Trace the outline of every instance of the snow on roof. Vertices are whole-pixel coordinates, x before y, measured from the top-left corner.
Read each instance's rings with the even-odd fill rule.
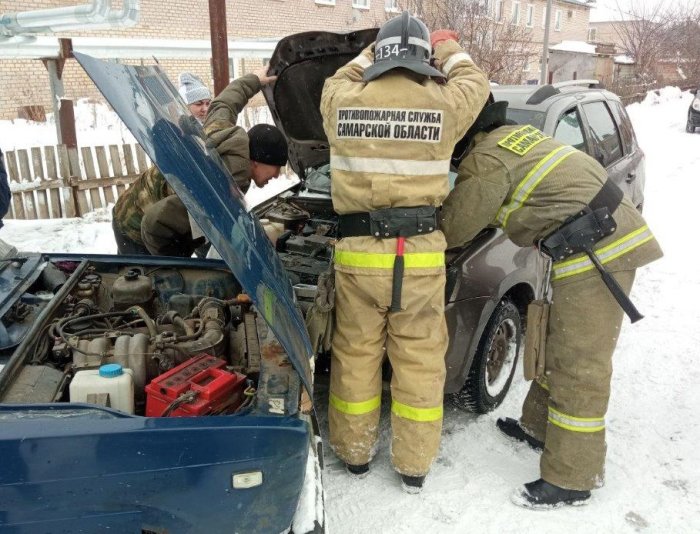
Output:
[[[596,45],[590,44],[583,41],[575,41],[565,40],[560,43],[556,45],[550,47],[550,50],[559,51],[581,53],[592,54],[596,54]]]
[[[614,62],[618,64],[634,64],[635,62],[633,58],[627,55],[623,54],[622,55],[618,55],[614,57]]]

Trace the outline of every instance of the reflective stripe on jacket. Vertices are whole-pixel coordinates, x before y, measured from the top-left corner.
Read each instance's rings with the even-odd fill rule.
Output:
[[[480,230],[490,225],[502,228],[511,240],[519,246],[532,246],[561,226],[564,221],[584,208],[594,197],[607,179],[607,172],[592,158],[581,151],[552,139],[531,126],[505,126],[488,133],[477,134],[473,148],[460,165],[455,187],[445,201],[441,213],[441,227],[446,236],[449,247],[461,246],[474,238]],[[595,248],[601,260],[611,271],[634,269],[661,257],[662,251],[641,215],[625,196],[613,215],[618,227],[615,232],[598,243]],[[585,254],[579,254],[554,264],[552,282],[595,275],[595,268]]]

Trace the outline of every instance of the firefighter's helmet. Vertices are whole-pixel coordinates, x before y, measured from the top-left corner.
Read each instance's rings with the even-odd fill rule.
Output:
[[[429,64],[432,50],[429,30],[421,20],[405,11],[400,15],[391,19],[382,25],[377,35],[374,52],[374,63],[365,70],[363,79],[367,82],[373,80],[388,71],[397,68],[404,68],[426,76],[444,78],[444,74]]]

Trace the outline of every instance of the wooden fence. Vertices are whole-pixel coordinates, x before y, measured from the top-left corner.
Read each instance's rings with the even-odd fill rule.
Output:
[[[12,196],[10,209],[5,219],[37,219],[79,217],[94,209],[106,207],[116,199],[151,164],[140,145],[125,144],[69,149],[65,145],[38,147],[5,152],[5,159]]]

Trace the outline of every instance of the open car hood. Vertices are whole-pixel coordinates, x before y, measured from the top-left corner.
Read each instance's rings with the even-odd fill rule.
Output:
[[[378,29],[373,28],[346,33],[336,33],[315,31],[291,35],[280,40],[270,60],[269,74],[279,76],[275,83],[263,87],[263,93],[270,109],[275,123],[285,136],[289,146],[290,165],[303,180],[306,168],[319,166],[329,162],[329,150],[327,138],[323,130],[321,113],[319,107],[324,81],[356,56],[375,40]]]
[[[130,66],[106,62],[75,52],[76,58],[152,160],[156,164],[254,303],[277,337],[313,399],[310,361],[312,350],[303,319],[295,300],[291,283],[272,245],[257,219],[246,211],[243,195],[215,150],[207,147],[202,128],[186,108],[177,91],[159,67]]]

